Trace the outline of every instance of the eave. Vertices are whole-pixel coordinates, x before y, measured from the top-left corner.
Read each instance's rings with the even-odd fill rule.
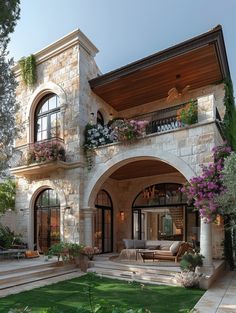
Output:
[[[220,25],[208,32],[174,46],[137,61],[93,79],[89,81],[91,88],[95,94],[119,111],[167,97],[168,92],[171,88],[176,87],[181,91],[186,85],[190,85],[193,90],[204,86],[218,83],[227,78],[230,78],[230,73],[222,29]]]

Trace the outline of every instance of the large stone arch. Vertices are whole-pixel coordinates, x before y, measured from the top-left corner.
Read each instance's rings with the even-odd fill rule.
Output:
[[[96,169],[89,174],[87,183],[85,187],[84,193],[84,197],[83,208],[92,207],[97,193],[102,185],[111,174],[116,170],[124,165],[134,161],[143,160],[158,160],[168,164],[175,168],[188,180],[197,174],[193,170],[184,160],[170,152],[164,152],[157,149],[136,148],[134,149],[130,149],[119,154],[110,159],[106,162],[96,165]]]
[[[31,96],[27,107],[27,113],[28,123],[27,132],[28,130],[27,137],[27,142],[31,143],[34,139],[34,118],[35,110],[40,100],[46,95],[50,93],[53,93],[57,95],[60,99],[61,110],[62,112],[64,111],[66,106],[67,100],[66,94],[62,87],[52,82],[47,82],[49,83],[40,84],[42,85],[38,86]]]
[[[64,231],[63,227],[64,221],[64,213],[66,206],[67,208],[67,203],[65,195],[63,191],[59,188],[53,182],[49,181],[48,182],[40,186],[36,185],[34,187],[31,191],[32,191],[29,203],[29,208],[28,233],[28,243],[30,248],[33,249],[34,239],[34,210],[35,202],[39,194],[46,189],[51,189],[55,190],[59,197],[60,203],[60,230],[63,237],[63,231]]]

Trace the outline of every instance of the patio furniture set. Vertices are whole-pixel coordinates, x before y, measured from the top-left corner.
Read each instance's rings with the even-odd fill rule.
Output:
[[[32,258],[39,257],[40,255],[38,251],[35,251],[29,250],[25,247],[19,247],[13,246],[12,248],[8,249],[7,249],[0,247],[0,260],[1,258],[6,259],[12,259],[17,258],[18,260],[21,258]]]
[[[120,253],[119,258],[121,260],[137,261],[141,261],[145,262],[147,260],[157,261],[164,260],[168,260],[178,262],[184,254],[185,252],[193,250],[193,247],[189,243],[180,241],[155,240],[141,240],[125,239],[123,240],[125,247]]]

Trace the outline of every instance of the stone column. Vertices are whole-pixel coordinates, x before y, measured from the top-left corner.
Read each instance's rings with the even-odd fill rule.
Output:
[[[90,208],[87,208],[83,210],[84,222],[84,238],[85,242],[84,242],[86,245],[93,246],[93,243],[94,227],[93,223],[94,219],[94,209]]]
[[[214,96],[215,95],[211,94],[206,96],[200,97],[196,100],[198,100],[198,122],[204,122],[211,121],[215,119],[216,109],[215,101]]]
[[[200,253],[204,256],[203,263],[203,272],[207,273],[205,274],[210,274],[214,272],[214,268],[212,258],[212,226],[210,222],[209,224],[204,222],[204,219],[201,219],[200,241]]]

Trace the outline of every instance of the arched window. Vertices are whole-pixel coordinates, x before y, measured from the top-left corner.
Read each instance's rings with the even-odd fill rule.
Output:
[[[99,124],[103,126],[104,126],[104,119],[102,113],[99,111],[97,111],[97,124]]]
[[[51,245],[60,242],[60,202],[57,194],[54,190],[50,189],[46,189],[41,192],[37,198],[35,203],[34,222],[35,228],[34,226],[35,233],[34,231],[35,243],[38,250],[45,252],[49,249]]]
[[[34,123],[35,121],[35,133],[34,140],[37,141],[45,140],[57,137],[57,138],[60,137],[61,126],[60,123],[60,107],[59,98],[58,96],[54,94],[50,94],[50,95],[45,96],[39,103],[36,109]]]

